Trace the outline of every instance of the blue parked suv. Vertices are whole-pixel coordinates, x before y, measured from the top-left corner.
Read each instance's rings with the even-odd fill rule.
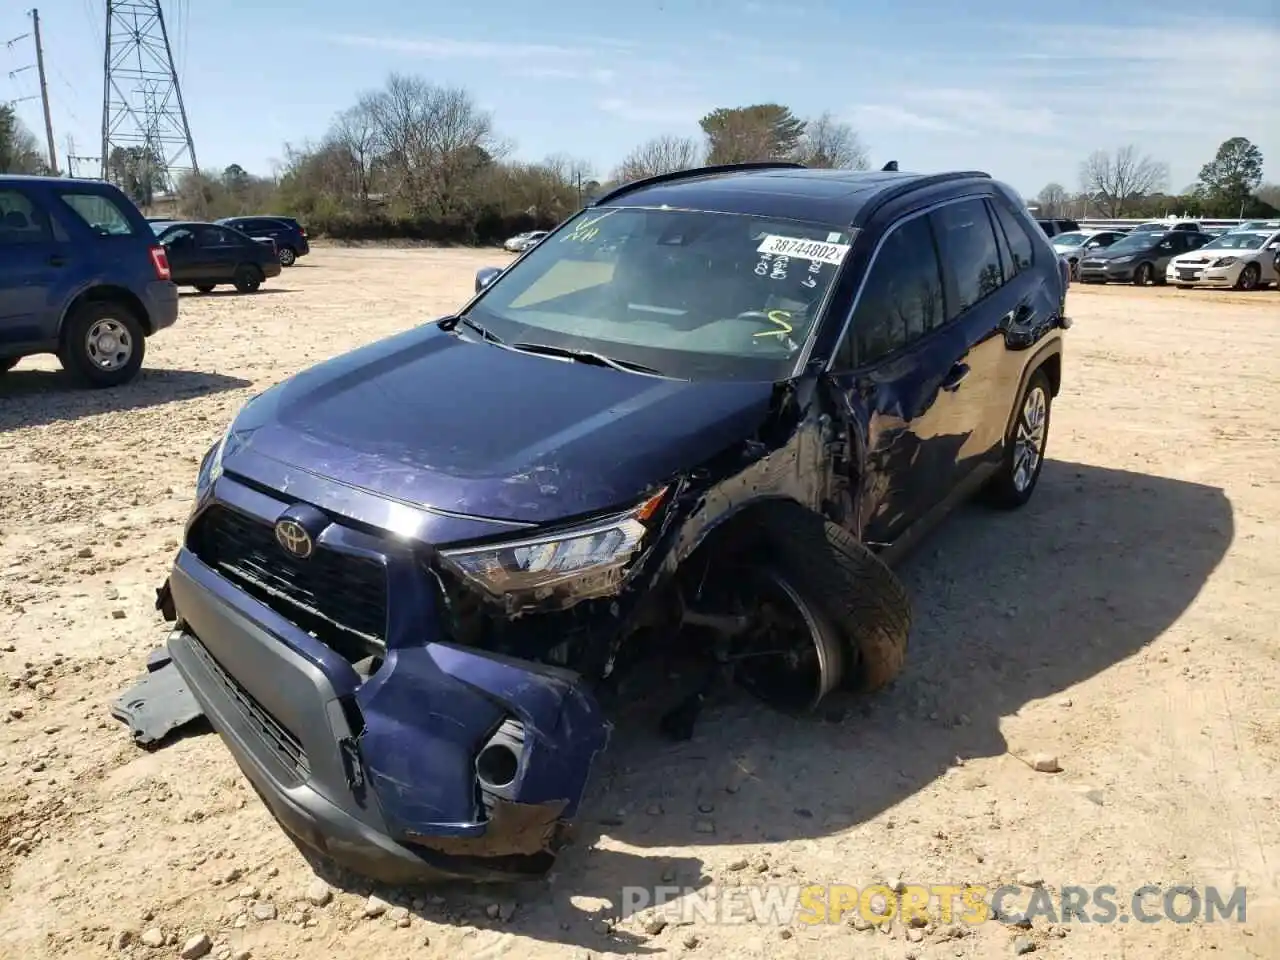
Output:
[[[595,201],[502,271],[484,271],[480,291],[460,312],[318,365],[252,398],[201,462],[193,515],[156,605],[173,625],[167,652],[213,725],[283,826],[308,846],[387,883],[443,875],[496,879],[543,872],[556,854],[607,735],[618,682],[650,658],[682,657],[698,666],[661,723],[670,736],[688,736],[697,705],[726,675],[782,711],[808,711],[839,686],[876,690],[903,668],[911,619],[908,597],[889,566],[951,506],[978,492],[998,507],[1017,508],[1032,496],[1044,461],[1051,403],[1060,386],[1067,273],[1016,193],[984,174],[818,171],[779,163],[703,168],[631,183]]]
[[[171,280],[167,255],[138,209],[120,190],[106,182],[23,176],[0,176],[0,374],[12,369],[22,357],[43,353],[56,353],[67,372],[90,387],[108,387],[123,384],[134,377],[143,363],[146,338],[175,322],[178,312],[178,290]]]

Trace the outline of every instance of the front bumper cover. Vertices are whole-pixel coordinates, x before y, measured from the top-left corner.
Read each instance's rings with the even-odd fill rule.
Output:
[[[607,743],[609,728],[595,702],[574,673],[437,642],[390,650],[381,667],[366,681],[341,657],[220,577],[183,548],[156,606],[177,619],[168,643],[169,654],[210,722],[281,825],[304,845],[364,875],[395,885],[444,878],[502,881],[540,875],[550,865],[583,793],[593,759]],[[486,781],[477,771],[479,753],[497,744],[515,757],[510,776]]]

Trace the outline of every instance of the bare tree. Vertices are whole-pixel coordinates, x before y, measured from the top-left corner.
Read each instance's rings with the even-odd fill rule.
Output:
[[[345,149],[350,157],[354,192],[363,206],[368,203],[374,166],[378,155],[379,132],[371,96],[365,95],[353,106],[339,113],[332,126],[329,137],[330,142]]]
[[[1164,188],[1168,180],[1168,166],[1140,153],[1134,145],[1128,145],[1118,148],[1113,155],[1103,150],[1095,151],[1081,165],[1080,175],[1083,190],[1092,196],[1107,217],[1121,217],[1131,201]]]
[[[692,138],[666,135],[652,139],[634,149],[622,162],[614,172],[613,179],[619,182],[626,182],[699,166],[703,161],[703,150],[697,141]]]
[[[824,113],[817,118],[807,121],[803,135],[796,148],[795,159],[809,167],[866,170],[869,165],[867,152],[858,135],[851,126],[836,119],[829,113]]]
[[[1036,198],[1036,203],[1039,209],[1039,215],[1045,218],[1057,218],[1065,215],[1068,199],[1066,190],[1062,185],[1052,181],[1040,191]]]

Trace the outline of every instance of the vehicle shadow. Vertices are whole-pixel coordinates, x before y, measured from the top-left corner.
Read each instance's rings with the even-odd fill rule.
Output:
[[[269,294],[291,294],[297,292],[291,288],[271,287],[261,287],[257,290],[244,292],[233,289],[215,290],[204,293],[195,290],[185,291],[180,291],[180,298],[208,298],[231,297],[251,297]]]
[[[517,887],[385,892],[433,921],[505,932],[612,954],[662,953],[657,940],[611,928],[623,911],[623,887],[702,886],[710,882],[698,857],[677,852],[691,846],[765,844],[831,836],[880,814],[944,776],[959,758],[995,757],[1009,752],[999,722],[1030,701],[1060,694],[1140,651],[1159,636],[1187,609],[1224,556],[1233,538],[1233,508],[1221,488],[1074,463],[1048,461],[1036,495],[1023,510],[1008,513],[968,505],[944,522],[898,570],[912,595],[915,614],[911,653],[904,673],[893,686],[871,697],[840,697],[819,717],[791,720],[734,693],[703,711],[690,741],[672,744],[657,735],[657,713],[641,704],[635,716],[620,716],[610,749],[599,759],[571,847],[564,851],[550,879]]]
[[[251,386],[251,381],[227,375],[177,369],[149,368],[144,366],[133,381],[120,387],[99,390],[83,388],[73,382],[63,371],[14,369],[0,378],[0,433],[23,427],[35,426],[111,412],[127,411]]]

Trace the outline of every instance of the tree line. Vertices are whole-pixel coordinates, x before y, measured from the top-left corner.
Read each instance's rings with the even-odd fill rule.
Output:
[[[364,93],[337,115],[319,140],[286,147],[274,176],[256,176],[234,163],[219,173],[188,174],[175,184],[164,182],[162,164],[143,147],[116,148],[107,159],[107,175],[143,207],[155,209],[160,196],[172,197],[163,212],[200,219],[268,212],[300,217],[313,233],[349,240],[397,238],[460,243],[492,243],[522,230],[550,228],[615,183],[707,164],[789,159],[814,167],[867,169],[869,156],[856,131],[830,114],[803,119],[784,105],[772,103],[714,109],[700,120],[701,137],[663,135],[639,144],[611,171],[595,171],[590,163],[566,152],[533,163],[513,159],[513,146],[465,89],[433,84],[417,76],[392,74],[381,88]],[[1071,193],[1058,183],[1048,184],[1033,201],[1044,217],[1154,217],[1172,213],[1211,217],[1258,217],[1280,215],[1280,186],[1262,184],[1262,152],[1244,137],[1224,141],[1193,185],[1177,194],[1168,193],[1168,167],[1132,145],[1091,153],[1081,164],[1079,189]],[[48,173],[35,137],[20,123],[11,106],[0,105],[0,172]]]
[[[1100,150],[1089,155],[1080,165],[1080,189],[1073,193],[1057,182],[1045,185],[1034,200],[1040,216],[1048,218],[1141,218],[1180,215],[1217,219],[1266,218],[1280,216],[1280,185],[1263,184],[1264,157],[1260,149],[1245,137],[1231,137],[1220,145],[1212,160],[1203,165],[1195,182],[1178,193],[1168,193],[1169,167],[1131,145],[1121,147],[1112,152]]]

